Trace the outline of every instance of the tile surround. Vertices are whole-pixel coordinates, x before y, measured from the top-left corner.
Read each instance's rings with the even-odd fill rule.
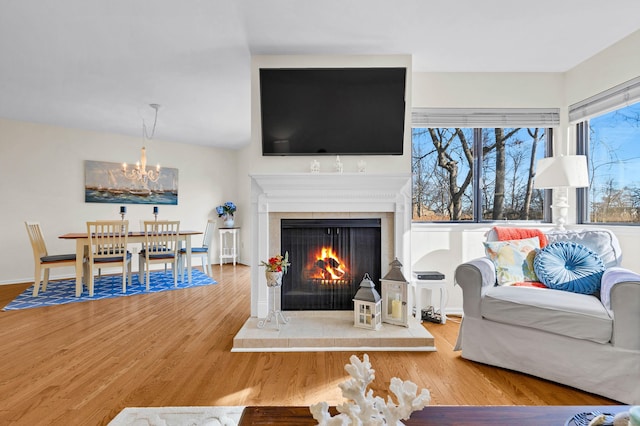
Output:
[[[281,233],[281,219],[366,219],[377,218],[381,219],[381,270],[384,275],[388,269],[388,264],[392,262],[394,258],[393,229],[393,214],[388,212],[363,212],[359,213],[341,212],[336,212],[332,213],[326,212],[319,213],[303,212],[278,212],[269,214],[269,253],[280,253]]]

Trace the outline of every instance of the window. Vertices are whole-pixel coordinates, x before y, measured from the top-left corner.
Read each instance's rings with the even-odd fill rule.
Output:
[[[412,147],[412,164],[413,184],[412,215],[414,221],[456,221],[475,222],[505,220],[542,220],[548,216],[544,190],[533,189],[533,183],[536,160],[551,154],[551,125],[557,125],[559,115],[556,110],[508,110],[499,112],[482,110],[465,110],[461,112],[449,110],[421,109],[413,112]],[[441,123],[480,124],[484,126],[460,127],[455,125],[443,126],[432,126]]]
[[[412,128],[412,171],[413,179],[412,202],[413,220],[439,221],[446,220],[473,220],[473,188],[472,184],[473,156],[473,129],[455,128]]]
[[[590,118],[579,124],[579,150],[587,155],[590,180],[590,188],[583,190],[581,223],[640,223],[640,163],[640,102]]]
[[[569,120],[577,125],[577,153],[587,155],[590,183],[589,187],[578,191],[578,223],[640,224],[640,151],[640,76],[596,95],[569,107]]]

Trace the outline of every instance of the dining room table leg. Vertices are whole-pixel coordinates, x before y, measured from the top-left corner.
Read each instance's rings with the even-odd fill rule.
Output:
[[[187,235],[185,239],[186,252],[187,260],[187,267],[188,283],[191,284],[192,280],[192,263],[191,242],[191,236]]]
[[[88,240],[82,239],[76,239],[76,263],[75,267],[76,281],[76,287],[75,296],[80,297],[82,293],[83,289],[83,269],[84,253],[87,241]]]

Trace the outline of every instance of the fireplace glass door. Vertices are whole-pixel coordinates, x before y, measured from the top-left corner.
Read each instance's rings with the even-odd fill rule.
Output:
[[[291,264],[288,273],[284,276],[281,291],[281,305],[283,310],[352,310],[354,296],[364,275],[368,273],[380,293],[381,253],[381,219],[282,219],[281,224],[281,247],[283,252],[288,251]]]

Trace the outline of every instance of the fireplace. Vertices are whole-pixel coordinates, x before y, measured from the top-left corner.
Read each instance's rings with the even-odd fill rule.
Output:
[[[281,246],[281,221],[287,219],[377,219],[381,221],[379,263],[382,275],[387,273],[386,267],[396,256],[405,267],[405,274],[410,274],[411,182],[411,175],[407,173],[381,173],[377,174],[361,173],[276,173],[251,175],[251,258],[253,267],[251,273],[251,316],[265,318],[270,309],[264,269],[256,266],[274,254],[285,252]],[[355,277],[358,284],[363,276]],[[292,266],[297,262],[292,258]],[[373,282],[380,283],[377,277]]]
[[[364,275],[368,273],[374,283],[379,287],[381,251],[381,219],[281,219],[281,251],[288,252],[291,265],[288,272],[284,277],[281,292],[281,310],[352,310],[354,296]]]

